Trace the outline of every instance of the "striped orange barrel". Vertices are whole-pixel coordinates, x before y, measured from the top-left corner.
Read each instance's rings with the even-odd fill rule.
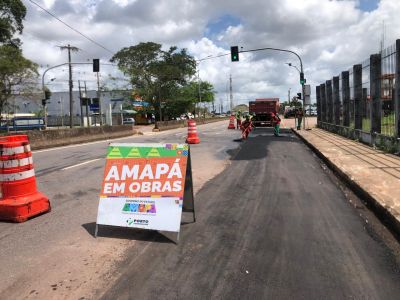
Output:
[[[27,135],[10,136],[0,137],[0,184],[1,188],[0,199],[0,219],[21,222],[34,215],[42,213],[50,209],[50,205],[47,197],[37,191],[35,174],[34,169],[31,149]]]
[[[196,123],[196,122],[192,120],[188,120],[188,135],[186,141],[187,143],[192,144],[196,144],[200,143],[200,140],[197,134]]]

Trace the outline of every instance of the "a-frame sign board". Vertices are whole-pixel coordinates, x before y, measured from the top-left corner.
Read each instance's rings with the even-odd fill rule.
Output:
[[[164,231],[177,233],[177,240],[179,239],[182,211],[191,212],[195,222],[195,216],[193,190],[193,185],[189,144],[147,144],[137,143],[133,144],[123,143],[114,143],[109,145],[100,197],[95,236],[97,236],[98,225],[106,225]]]

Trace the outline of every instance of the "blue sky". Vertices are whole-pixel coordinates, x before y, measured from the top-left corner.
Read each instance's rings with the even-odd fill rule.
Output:
[[[375,0],[359,0],[359,6],[358,6],[361,10],[369,12],[375,10],[378,6],[379,1]]]
[[[207,38],[213,39],[220,33],[224,32],[230,26],[236,26],[240,24],[241,22],[240,18],[238,16],[234,16],[229,14],[225,14],[215,19],[209,21],[206,27],[204,34]]]

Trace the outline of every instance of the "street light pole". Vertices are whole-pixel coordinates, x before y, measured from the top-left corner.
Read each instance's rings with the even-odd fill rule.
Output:
[[[304,82],[301,82],[302,88],[303,105],[303,129],[305,129],[305,87]],[[303,68],[301,63],[301,70],[299,70],[297,66],[293,65],[290,63],[286,63],[288,66],[293,67],[297,70],[300,74],[303,73]]]
[[[67,62],[69,63],[65,63],[53,66],[54,67],[50,67],[43,72],[42,77],[42,89],[44,100],[45,98],[45,84],[44,82],[46,73],[51,70],[62,66],[69,65],[92,65],[92,63],[86,63],[78,62],[72,63],[74,62]],[[45,127],[47,127],[47,104],[46,102],[44,106],[45,122]]]
[[[207,57],[202,58],[195,61],[196,63],[197,74],[198,84],[199,101],[199,105],[201,102],[201,83],[199,73],[199,66],[201,61],[206,60],[212,57],[212,55],[208,55]],[[195,102],[194,111],[194,118],[196,114],[196,104]],[[205,115],[205,112],[204,113]]]
[[[233,99],[232,84],[232,77],[230,73],[229,83],[230,81],[230,112],[232,116],[233,103]]]
[[[300,72],[304,74],[303,68],[303,64],[300,56],[295,52],[290,50],[277,48],[267,47],[263,48],[259,48],[257,49],[245,50],[239,51],[239,53],[253,52],[257,51],[266,50],[271,50],[275,51],[291,53],[293,54],[299,59],[300,63]],[[304,85],[304,81],[302,81],[301,84],[302,88],[303,100],[303,108],[304,106],[304,97],[305,99],[304,93],[305,89]],[[304,113],[303,114],[303,128],[305,128]]]

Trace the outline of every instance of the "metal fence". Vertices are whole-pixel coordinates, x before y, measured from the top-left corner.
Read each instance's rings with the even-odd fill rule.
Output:
[[[382,120],[381,128],[381,132],[386,135],[393,136],[395,135],[395,122],[394,99],[395,78],[396,60],[396,46],[395,44],[383,50],[381,54],[381,91],[382,109],[381,122]]]
[[[364,136],[369,134],[371,140],[371,136],[377,135],[391,139],[400,137],[400,82],[396,82],[396,77],[400,79],[400,39],[396,43],[383,50],[378,54],[373,54],[362,62],[322,83],[316,88],[318,113],[318,123],[320,127],[330,130],[345,132],[352,130],[360,131]]]

